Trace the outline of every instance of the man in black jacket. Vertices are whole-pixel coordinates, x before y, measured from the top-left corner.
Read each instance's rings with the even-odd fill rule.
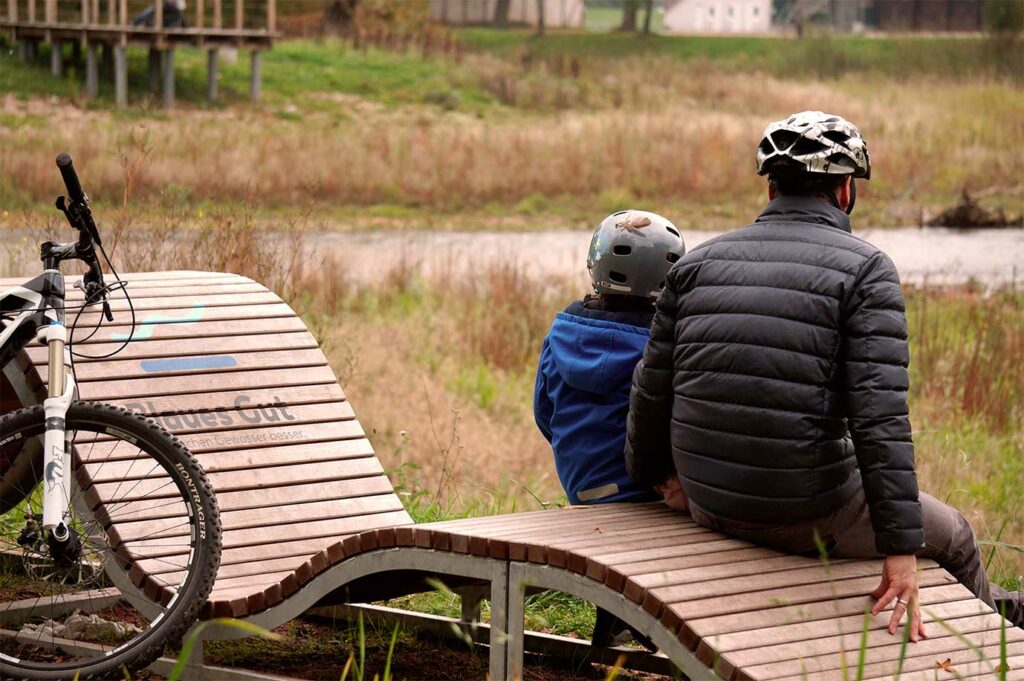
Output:
[[[971,525],[960,513],[918,490],[907,402],[909,356],[903,296],[894,264],[881,250],[852,235],[849,216],[855,200],[854,178],[870,178],[870,158],[859,129],[840,117],[809,110],[768,126],[758,149],[758,174],[768,175],[770,204],[753,225],[701,244],[672,267],[658,302],[649,342],[633,377],[626,449],[627,469],[638,483],[653,485],[677,472],[693,516],[702,525],[787,551],[815,553],[822,544],[832,557],[885,557],[874,614],[896,601],[888,628],[892,634],[907,613],[912,641],[924,635],[918,596],[915,556],[933,558],[989,605],[1005,604],[1010,617],[1021,623],[1017,601],[987,581]]]

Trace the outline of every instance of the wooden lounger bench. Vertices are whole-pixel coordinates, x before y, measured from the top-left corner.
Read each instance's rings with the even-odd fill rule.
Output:
[[[139,324],[133,343],[111,360],[76,362],[81,398],[117,403],[155,417],[189,446],[204,466],[218,495],[224,529],[223,563],[204,617],[234,616],[272,629],[319,605],[368,602],[429,589],[423,578],[437,575],[445,584],[487,590],[491,600],[490,677],[514,679],[522,675],[524,596],[532,588],[554,589],[578,595],[626,620],[649,638],[691,679],[842,679],[857,662],[868,594],[878,584],[879,561],[836,561],[827,566],[815,559],[782,554],[700,528],[685,515],[658,505],[606,505],[414,525],[401,503],[316,342],[290,308],[268,289],[244,277],[219,273],[167,272],[128,276]],[[937,663],[947,659],[963,678],[991,678],[1004,621],[934,564],[923,561],[921,580],[926,617],[947,622],[930,624],[930,640],[909,646],[901,679],[933,678]],[[46,393],[35,367],[45,362],[45,348],[35,348],[2,370],[3,410],[34,403]],[[899,641],[883,630],[888,614],[870,620],[864,679],[892,678],[900,653]],[[116,319],[81,350],[92,355],[114,349],[129,330],[124,302],[114,302]],[[1006,627],[1011,680],[1024,675],[1024,630]],[[993,663],[980,660],[975,646]],[[96,322],[91,312],[80,323]]]

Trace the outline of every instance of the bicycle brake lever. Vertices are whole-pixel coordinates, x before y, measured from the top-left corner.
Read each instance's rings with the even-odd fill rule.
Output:
[[[113,322],[113,317],[111,309],[108,301],[104,300],[102,304],[102,308],[104,316],[108,322]]]

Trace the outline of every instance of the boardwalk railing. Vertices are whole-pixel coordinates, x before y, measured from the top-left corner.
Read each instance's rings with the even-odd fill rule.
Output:
[[[56,77],[64,76],[65,45],[71,45],[76,60],[85,48],[86,91],[90,97],[98,96],[101,70],[112,76],[117,106],[127,106],[127,47],[133,46],[149,47],[149,80],[151,92],[162,88],[165,105],[172,106],[174,101],[174,49],[179,46],[192,46],[208,50],[208,99],[217,98],[218,52],[224,48],[252,50],[251,96],[258,101],[261,93],[260,63],[262,51],[270,48],[277,33],[277,0],[191,0],[186,3],[179,0],[0,0],[6,7],[0,18],[0,29],[19,45],[19,57],[25,62],[35,61],[40,43],[51,44],[51,70]]]

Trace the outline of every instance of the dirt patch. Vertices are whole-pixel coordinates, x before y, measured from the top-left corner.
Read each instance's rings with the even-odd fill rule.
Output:
[[[206,663],[215,665],[249,669],[315,681],[337,681],[351,655],[355,655],[354,663],[359,663],[358,631],[354,628],[338,627],[309,620],[300,619],[274,630],[283,638],[279,641],[252,639],[206,643]],[[460,643],[404,631],[398,634],[391,663],[391,677],[397,680],[435,679],[439,681],[464,681],[487,678],[488,659],[486,648],[471,652]],[[530,681],[566,681],[574,679],[606,679],[609,669],[598,666],[590,666],[574,669],[544,663],[540,660],[531,660],[523,678]],[[383,675],[392,631],[367,627],[365,634],[365,678],[373,678],[375,674]],[[640,673],[620,672],[617,678],[639,681],[660,681],[669,677]],[[354,667],[349,671],[349,678],[355,678]]]

